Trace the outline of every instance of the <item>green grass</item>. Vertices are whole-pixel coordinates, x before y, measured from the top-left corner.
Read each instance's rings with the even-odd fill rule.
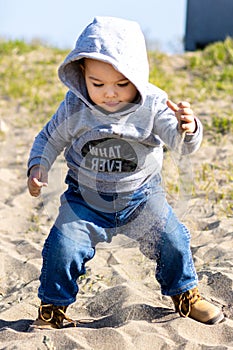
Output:
[[[233,132],[232,94],[233,88],[233,39],[228,38],[223,42],[218,42],[207,46],[204,50],[191,53],[187,53],[183,55],[183,67],[179,67],[171,72],[169,69],[169,62],[172,63],[173,57],[168,57],[159,53],[150,53],[150,62],[151,66],[150,81],[166,91],[170,97],[176,101],[187,99],[198,112],[199,105],[203,105],[213,101],[211,113],[212,118],[207,121],[205,119],[203,123],[206,130],[210,130],[215,133],[224,135]]]
[[[229,115],[225,117],[223,116],[220,118],[216,116],[213,116],[212,122],[212,126],[216,131],[216,132],[224,135],[233,131],[233,124],[232,111],[228,111],[227,114]]]
[[[30,115],[36,115],[36,118],[30,118],[21,121],[23,126],[36,123],[40,126],[46,122],[51,116],[63,98],[67,89],[62,85],[57,76],[57,69],[69,51],[45,46],[39,42],[26,43],[20,40],[10,41],[1,40],[0,43],[0,97],[5,100],[9,100],[26,109]],[[228,38],[223,42],[219,42],[208,46],[205,50],[183,55],[183,66],[176,69],[169,69],[174,57],[158,52],[149,52],[150,70],[150,82],[156,85],[167,92],[169,97],[177,101],[186,99],[195,106],[206,101],[213,100],[229,99],[232,95],[233,67],[233,40]],[[217,107],[213,108],[213,116],[210,122],[205,124],[206,129],[212,130],[220,134],[225,134],[233,131],[233,120],[232,111],[219,107],[216,101]]]
[[[231,159],[227,159],[224,163],[220,165],[217,163],[207,163],[203,162],[200,168],[196,170],[195,178],[195,182],[196,194],[197,194],[206,198],[206,201],[211,200],[213,205],[217,205],[219,214],[221,216],[233,217],[233,190],[232,186],[233,180],[233,164]]]
[[[15,41],[9,40],[10,41],[1,40],[0,43],[0,53],[1,57],[4,56],[9,56],[13,54],[13,53],[16,54],[21,55],[29,52],[33,50],[38,48],[38,45],[32,44],[28,44],[23,41],[19,40],[13,40]]]
[[[228,38],[223,42],[218,42],[214,44],[208,46],[205,50],[194,55],[190,57],[187,68],[188,68],[192,75],[192,81],[195,88],[205,93],[200,94],[200,98],[204,99],[210,96],[213,98],[217,96],[222,96],[227,93],[232,94],[233,69],[233,39]]]
[[[54,112],[56,107],[64,97],[66,89],[58,79],[57,74],[57,67],[63,60],[67,52],[65,51],[47,47],[40,44],[27,44],[21,41],[0,41],[0,96],[2,99],[17,103],[20,107],[24,107],[31,116],[35,114],[35,118],[30,118],[21,120],[22,126],[32,125],[36,123],[40,126],[46,122]]]

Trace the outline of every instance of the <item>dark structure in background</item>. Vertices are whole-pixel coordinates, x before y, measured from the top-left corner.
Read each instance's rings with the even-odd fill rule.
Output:
[[[224,41],[228,35],[229,36],[233,37],[233,0],[187,0],[186,30],[185,37],[185,51],[194,51],[198,49],[203,49],[207,45],[213,42],[220,41]]]

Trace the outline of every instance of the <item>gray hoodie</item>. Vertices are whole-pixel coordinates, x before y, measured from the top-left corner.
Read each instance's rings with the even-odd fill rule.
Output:
[[[53,117],[36,137],[32,147],[28,163],[28,169],[37,164],[42,164],[49,170],[58,155],[64,150],[64,154],[68,167],[68,175],[75,181],[92,189],[109,193],[134,191],[161,171],[163,158],[163,144],[174,150],[180,150],[184,154],[192,153],[198,149],[202,140],[202,127],[200,122],[197,118],[197,129],[195,134],[187,134],[180,149],[179,145],[181,136],[177,128],[177,121],[175,115],[166,105],[167,97],[165,92],[148,82],[149,68],[145,43],[143,35],[139,26],[136,22],[112,17],[96,17],[91,24],[86,27],[78,39],[75,48],[68,55],[59,68],[58,73],[61,80],[69,89],[64,100],[60,105]],[[135,85],[139,93],[139,99],[123,110],[113,113],[107,112],[94,105],[88,96],[83,74],[76,61],[85,57],[97,59],[111,64]]]

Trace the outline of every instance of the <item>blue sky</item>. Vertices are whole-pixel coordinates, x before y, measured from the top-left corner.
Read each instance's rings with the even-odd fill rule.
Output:
[[[148,43],[154,43],[154,47],[158,48],[162,51],[167,52],[176,52],[181,50],[182,46],[181,42],[185,34],[186,4],[187,0],[144,0],[138,1],[132,0],[117,0],[113,1],[109,0],[41,0],[37,1],[29,0],[0,0],[0,37],[8,39],[19,39],[30,40],[35,38],[40,39],[49,44],[63,48],[72,48],[78,36],[87,24],[91,22],[96,15],[105,15],[121,17],[128,19],[135,20],[139,23],[144,33]]]

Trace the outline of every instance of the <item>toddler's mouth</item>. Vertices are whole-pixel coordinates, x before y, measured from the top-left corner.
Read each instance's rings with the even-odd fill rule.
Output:
[[[118,101],[107,101],[109,102],[105,102],[105,105],[109,107],[116,107],[121,103]]]

